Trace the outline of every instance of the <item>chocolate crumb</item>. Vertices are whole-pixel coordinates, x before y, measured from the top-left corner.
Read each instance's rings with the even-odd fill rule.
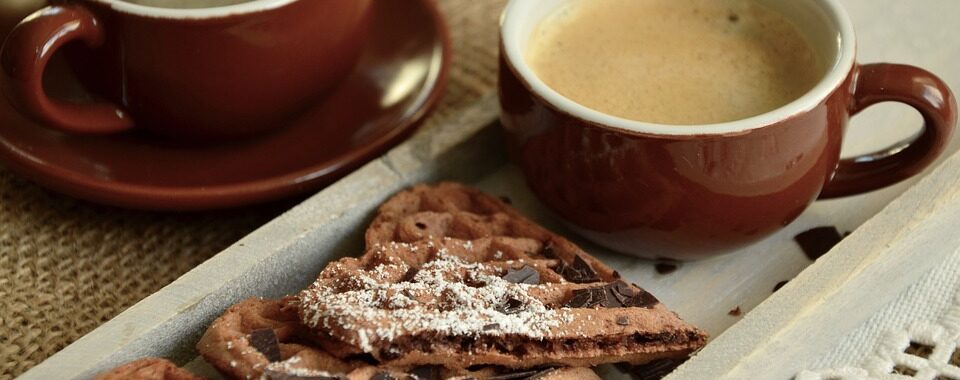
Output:
[[[564,307],[577,308],[590,308],[598,306],[605,306],[606,302],[606,293],[605,288],[599,288],[578,289],[573,290],[571,299],[565,303]]]
[[[499,199],[503,202],[509,205],[512,205],[512,199],[507,196],[500,196]]]
[[[541,250],[541,254],[546,258],[551,259],[559,259],[559,258],[556,254],[553,249],[552,243],[550,242],[546,242],[548,243],[545,243]]]
[[[418,228],[422,230],[427,228],[426,224],[425,224],[421,222],[416,222],[415,225]]]
[[[739,21],[739,15],[732,13],[728,15],[728,21],[735,23]]]
[[[373,380],[396,380],[394,377],[387,372],[383,371],[381,371],[377,373],[370,379]]]
[[[571,266],[561,262],[554,270],[567,280],[571,282],[581,284],[601,281],[600,280],[597,274],[589,264],[583,258],[578,255],[575,258]]]
[[[773,292],[775,292],[777,291],[789,282],[789,280],[786,280],[778,282],[775,286],[774,285]]]
[[[616,324],[621,326],[625,326],[629,325],[629,318],[626,316],[618,316],[617,321],[616,319]]]
[[[615,270],[614,270],[612,274],[614,278],[619,279],[621,278],[621,276],[619,272]]]
[[[629,371],[634,379],[639,380],[659,380],[666,376],[686,361],[688,357],[672,359],[668,358],[655,360],[645,364],[632,367]]]
[[[265,328],[252,331],[250,335],[249,343],[262,354],[269,362],[277,362],[281,360],[280,348],[278,338],[273,330],[269,328]]]
[[[400,280],[400,282],[412,282],[419,271],[418,269],[414,267],[410,267],[405,273]]]
[[[794,239],[801,247],[806,256],[813,262],[828,252],[838,243],[844,238],[839,232],[835,226],[823,226],[814,228],[796,235]]]
[[[733,316],[741,316],[742,314],[741,308],[738,306],[728,312],[728,315]]]
[[[678,265],[674,263],[663,262],[655,264],[655,269],[659,274],[664,275],[672,273],[678,269]]]
[[[509,268],[506,274],[502,278],[509,282],[517,284],[525,284],[536,285],[540,283],[539,271],[528,265],[524,265],[521,269],[517,270]]]
[[[510,298],[506,300],[506,302],[497,310],[504,314],[513,314],[517,313],[521,311],[523,307],[523,302],[514,298]]]
[[[440,380],[440,372],[439,367],[435,366],[421,366],[413,369],[409,372],[410,376],[409,377],[413,380]]]
[[[629,307],[633,307],[652,308],[659,303],[658,299],[650,293],[642,289],[632,297],[626,302],[624,302],[624,306]]]
[[[496,330],[500,328],[500,324],[498,323],[492,323],[483,326],[483,330],[487,331],[492,330]]]

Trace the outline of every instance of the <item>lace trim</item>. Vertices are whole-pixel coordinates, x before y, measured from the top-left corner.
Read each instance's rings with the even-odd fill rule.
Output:
[[[854,380],[869,379],[892,380],[960,380],[960,294],[958,294],[953,303],[938,323],[932,323],[925,321],[915,322],[905,329],[886,333],[877,346],[873,355],[867,358],[861,368],[850,367],[809,371],[804,371],[797,375],[796,380]]]

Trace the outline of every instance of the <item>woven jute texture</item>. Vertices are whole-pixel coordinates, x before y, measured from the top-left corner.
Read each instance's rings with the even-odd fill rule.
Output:
[[[224,212],[185,214],[167,214],[132,211],[90,204],[47,191],[0,167],[0,379],[10,379],[32,367],[141,299],[151,294],[296,203],[296,200]],[[450,29],[454,48],[454,57],[449,83],[441,103],[423,125],[424,130],[441,124],[494,89],[496,78],[497,18],[503,5],[503,0],[440,0],[439,4]]]

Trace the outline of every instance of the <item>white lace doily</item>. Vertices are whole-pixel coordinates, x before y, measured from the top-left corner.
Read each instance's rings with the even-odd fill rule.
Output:
[[[822,368],[816,370],[804,371],[797,375],[796,380],[912,379],[923,380],[960,380],[960,290],[960,253],[955,253],[952,257],[909,288],[893,302],[849,335],[832,351],[820,359],[812,368]]]

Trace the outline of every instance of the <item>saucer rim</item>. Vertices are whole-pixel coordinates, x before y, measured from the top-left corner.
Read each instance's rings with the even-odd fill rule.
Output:
[[[270,202],[319,190],[388,151],[415,132],[437,105],[444,94],[448,80],[452,57],[452,44],[447,23],[434,0],[419,0],[420,5],[434,21],[434,39],[441,49],[439,70],[434,79],[428,81],[431,87],[420,94],[423,98],[419,105],[409,108],[407,113],[396,119],[395,126],[374,138],[370,143],[331,157],[308,167],[282,174],[212,186],[174,186],[129,184],[115,179],[103,180],[42,161],[31,159],[30,153],[19,153],[20,147],[0,141],[0,158],[4,158],[0,165],[43,187],[68,196],[100,204],[125,208],[152,211],[202,211],[219,210]]]

